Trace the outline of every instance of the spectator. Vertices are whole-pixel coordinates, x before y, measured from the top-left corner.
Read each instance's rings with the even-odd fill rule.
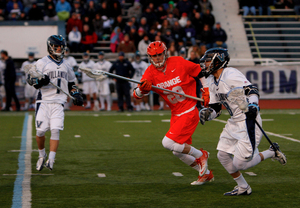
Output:
[[[102,17],[103,23],[103,33],[106,34],[110,34],[111,32],[111,23],[107,16],[103,15]],[[104,38],[105,40],[105,37]]]
[[[95,4],[94,0],[91,0],[87,1],[87,8],[85,10],[85,14],[88,15],[91,20],[93,20],[95,17],[96,13],[98,13],[98,11]]]
[[[38,8],[36,3],[32,3],[32,7],[29,9],[28,14],[28,20],[43,20],[43,15],[42,11],[39,7]]]
[[[137,35],[134,40],[136,48],[137,48],[139,43],[143,38],[145,34],[147,34],[143,28],[139,28],[138,31]]]
[[[102,35],[104,34],[103,31],[103,21],[100,14],[98,13],[96,13],[95,18],[91,21],[93,21],[93,26],[94,30],[98,37],[98,39],[102,39]]]
[[[139,19],[141,17],[142,13],[142,8],[140,2],[136,1],[133,4],[133,6],[129,8],[127,12],[127,16],[131,17],[134,16],[138,18]]]
[[[168,47],[168,53],[167,51],[168,57],[174,56],[178,56],[179,55],[177,50],[176,49],[175,45],[170,45],[169,49]]]
[[[177,44],[180,40],[182,40],[182,39],[184,35],[184,31],[182,27],[180,26],[179,21],[176,21],[175,20],[174,25],[172,28],[173,39],[174,39]]]
[[[122,51],[125,53],[134,53],[136,52],[136,48],[134,44],[134,42],[129,39],[129,35],[127,34],[124,35],[124,40],[122,40],[119,44],[117,48],[117,52],[121,52]]]
[[[186,60],[188,60],[194,63],[199,64],[200,63],[200,59],[199,58],[194,51],[191,51],[189,55],[191,56]]]
[[[227,39],[227,35],[225,31],[225,30],[222,29],[221,26],[220,22],[217,22],[215,27],[212,32],[213,40],[213,46],[214,48],[217,47],[227,48],[227,44],[225,43]]]
[[[167,19],[166,19],[164,20],[163,21],[163,22],[161,26],[161,31],[164,36],[167,30],[171,30],[172,28],[172,27]]]
[[[169,0],[168,5],[167,13],[171,13],[173,14],[175,18],[179,18],[180,17],[180,13],[178,8],[175,7],[174,1],[170,1]]]
[[[182,47],[179,51],[179,56],[180,56],[185,59],[186,59],[186,50],[183,48]]]
[[[110,10],[110,17],[114,19],[116,19],[117,16],[122,15],[122,9],[119,1],[111,1]]]
[[[4,84],[6,95],[6,104],[5,109],[2,109],[2,111],[10,111],[11,103],[12,99],[14,99],[16,107],[16,111],[20,111],[20,104],[17,96],[15,91],[15,87],[16,75],[15,66],[13,61],[11,57],[8,56],[8,52],[4,50],[2,50],[1,53],[1,59],[4,60],[6,66],[5,67],[3,75],[4,75]]]
[[[125,95],[126,104],[128,112],[129,111],[133,111],[133,108],[131,104],[130,88],[130,84],[126,81],[121,79],[117,79],[116,82],[116,87],[117,91],[119,112],[123,112],[124,110],[124,102],[123,98]],[[122,51],[118,53],[119,56],[117,61],[112,65],[109,71],[112,74],[115,70],[115,74],[125,77],[132,78],[135,72],[135,70],[132,65],[129,61],[124,59],[125,54]]]
[[[83,24],[83,29],[81,43],[83,53],[84,52],[93,52],[94,50],[94,44],[96,44],[98,39],[98,38],[96,33],[91,31],[89,27],[89,25],[85,24],[84,26]]]
[[[82,18],[85,14],[85,11],[83,5],[82,7],[79,0],[75,0],[73,4],[73,7],[71,11],[71,14],[75,12],[76,13],[80,16],[77,18],[81,19],[81,16]]]
[[[211,13],[209,9],[207,9],[205,14],[203,16],[203,20],[204,24],[208,24],[210,28],[211,29],[212,29],[214,24],[215,24],[215,19],[213,15]]]
[[[50,4],[48,0],[47,2],[49,3],[46,4],[47,6],[44,11],[45,15],[44,13],[44,21],[58,21],[59,19],[56,12],[54,3],[53,2],[51,3],[50,1]],[[49,0],[51,1],[53,0]]]
[[[150,7],[148,6],[145,11],[142,15],[141,21],[143,18],[144,17],[147,23],[148,27],[151,27],[153,24],[157,19],[157,18],[154,12],[152,12]],[[146,30],[147,32],[150,30]]]
[[[99,13],[103,16],[101,17],[106,16],[108,20],[111,16],[111,14],[109,13],[111,13],[109,9],[106,1],[103,1],[101,4],[101,8],[99,9]]]
[[[129,19],[132,21],[132,25],[136,27],[137,28],[139,28],[139,24],[136,17],[134,16],[133,16]]]
[[[175,17],[174,17],[173,13],[168,13],[167,19],[171,26],[171,28],[174,24],[176,20],[177,21],[179,20]]]
[[[83,24],[81,19],[80,18],[80,14],[79,14],[75,12],[74,11],[69,19],[68,19],[66,28],[66,32],[67,34],[71,32],[71,31],[74,27],[75,26],[76,26],[78,31],[81,32],[82,32],[82,30]]]
[[[150,28],[146,17],[142,17],[140,21],[139,29],[140,28],[142,28],[146,34],[147,33],[148,33]]]
[[[13,9],[10,11],[9,16],[9,20],[18,20],[20,16],[21,12],[21,9],[20,11],[18,3],[14,2],[16,3],[13,3]]]
[[[239,0],[239,5],[242,10],[243,8],[243,16],[248,16],[250,11],[252,15],[256,15],[256,10],[258,7],[258,0],[250,0],[252,1],[246,0]]]
[[[200,37],[202,38],[200,38],[201,42],[200,46],[203,45],[205,45],[207,49],[210,49],[212,46],[212,33],[209,25],[207,24],[205,24],[203,28],[203,32],[202,30]]]
[[[169,29],[168,29],[165,34],[166,35],[162,35],[162,39],[164,43],[165,42],[168,47],[169,47],[172,42],[174,42],[171,30]]]
[[[110,37],[110,48],[113,53],[116,52],[117,47],[120,42],[124,39],[124,36],[119,27],[115,27],[113,32],[112,33]]]
[[[182,13],[181,17],[178,22],[179,22],[180,25],[183,29],[185,27],[188,19],[187,14],[188,13]]]
[[[6,17],[4,9],[0,8],[0,21],[4,21]]]
[[[293,0],[294,6],[294,10],[297,16],[298,15],[299,17],[300,13],[300,0]],[[298,19],[299,21],[299,18]]]
[[[126,33],[129,34],[131,29],[132,26],[133,28],[133,23],[131,19],[129,19],[126,23],[125,27],[124,28],[123,33],[126,34]],[[133,40],[132,38],[131,40]]]
[[[155,40],[155,35],[156,37],[157,32],[156,28],[151,28],[148,34],[149,39],[151,42]]]
[[[10,14],[11,12],[11,10],[16,9],[16,6],[14,6],[14,3],[17,3],[18,7],[17,8],[21,11],[19,12],[23,11],[24,7],[21,1],[17,0],[9,0],[6,5],[6,10],[5,10],[7,14]]]
[[[75,52],[76,53],[80,51],[79,49],[80,49],[81,38],[82,38],[81,34],[78,30],[77,26],[74,26],[72,30],[70,31],[68,35],[68,39],[69,47],[71,52]]]
[[[196,39],[200,39],[200,35],[203,29],[203,19],[201,15],[201,13],[197,12],[193,15],[195,16],[190,20],[192,21],[192,25],[196,26],[195,27],[196,33]]]
[[[201,9],[201,13],[203,13],[204,14],[208,8],[211,12],[213,9],[211,2],[208,0],[202,0],[200,1],[199,2]],[[252,1],[254,0],[250,0]]]
[[[200,57],[199,55],[200,58],[204,55],[207,50],[206,45],[202,44],[201,46],[200,44]]]
[[[113,24],[112,27],[114,28],[118,26],[121,30],[123,32],[125,28],[126,24],[126,23],[123,18],[122,15],[118,15],[116,18],[116,19]]]
[[[193,4],[190,0],[182,0],[178,2],[176,6],[178,9],[181,15],[184,13],[188,14],[187,15],[187,16],[191,16],[191,14],[193,10],[194,5]]]
[[[166,18],[167,20],[167,14],[168,14],[164,9],[163,5],[159,5],[157,11],[156,10],[155,14],[157,18],[157,20],[161,25]]]
[[[70,16],[71,8],[72,10],[70,3],[68,1],[64,0],[59,0],[56,4],[55,8],[57,13],[58,18],[63,21],[67,20]]]
[[[193,51],[198,59],[201,58],[200,52],[201,54],[200,49],[200,47],[198,45],[194,45],[190,47],[189,46],[187,58],[190,59],[191,55],[189,54]]]
[[[130,39],[130,40],[134,40],[135,45],[137,48],[136,41],[135,40],[139,38],[138,35],[137,31],[135,26],[132,26],[129,33],[128,32]]]
[[[94,32],[94,28],[92,20],[88,15],[85,15],[83,18],[82,22],[83,26],[85,24],[89,25],[89,29],[93,32]]]
[[[22,12],[21,13],[18,20],[25,21],[28,19],[26,13],[24,11]]]
[[[138,48],[139,54],[143,57],[147,57],[147,49],[148,45],[152,42],[149,39],[148,35],[144,35],[143,39],[139,41],[141,42],[138,43]]]
[[[271,11],[270,6],[273,5],[273,1],[271,0],[258,0],[258,2],[259,8],[258,6],[259,11],[259,15],[271,15]]]
[[[191,22],[191,20],[187,20],[187,23],[185,27],[184,28],[184,32],[185,32],[183,37],[184,45],[186,46],[188,42],[189,41],[190,41],[192,45],[196,45],[196,31]]]

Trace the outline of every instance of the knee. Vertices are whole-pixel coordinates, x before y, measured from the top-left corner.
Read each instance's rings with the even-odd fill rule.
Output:
[[[43,131],[37,130],[36,132],[36,136],[41,137],[45,136],[45,132]]]
[[[172,148],[174,141],[165,136],[162,141],[162,143],[163,147],[167,149],[172,151],[173,149]]]
[[[247,162],[240,160],[235,157],[233,160],[233,165],[239,170],[246,170],[247,168],[246,169],[247,163]]]
[[[59,131],[61,130],[57,129],[52,129],[51,132],[51,138],[49,139],[54,140],[59,140]]]

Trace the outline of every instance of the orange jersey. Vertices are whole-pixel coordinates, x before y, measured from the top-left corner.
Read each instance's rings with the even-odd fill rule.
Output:
[[[148,67],[143,76],[142,79],[146,79],[151,82],[155,86],[178,92],[184,94],[190,95],[196,97],[196,80],[192,77],[197,77],[201,70],[200,65],[186,60],[183,58],[178,56],[174,56],[168,58],[166,62],[166,68],[164,72],[158,71],[152,64]],[[197,101],[186,97],[160,90],[152,89],[157,93],[166,101],[171,110],[172,114],[179,114],[191,108],[196,105]]]

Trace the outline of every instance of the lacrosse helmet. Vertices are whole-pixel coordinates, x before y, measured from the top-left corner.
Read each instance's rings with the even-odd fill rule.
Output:
[[[161,70],[165,67],[166,61],[168,57],[167,56],[167,48],[163,42],[159,41],[154,41],[156,42],[151,42],[147,48],[147,54],[149,59],[151,63],[155,67],[159,70]],[[160,55],[158,54],[163,54],[163,56],[164,56],[162,61],[158,63],[154,62],[152,56],[156,55]]]
[[[212,49],[207,50],[203,56],[200,60],[200,65],[203,71],[206,78],[214,72],[222,68],[225,68],[227,65],[230,59],[230,57],[227,49],[221,48],[210,48]],[[207,67],[205,63],[208,62],[206,61],[210,61],[211,62],[209,66]]]
[[[64,55],[66,47],[66,42],[63,36],[61,35],[51,35],[47,40],[47,48],[48,52],[54,60],[60,62],[64,57]],[[58,51],[58,47],[60,46],[60,51]]]

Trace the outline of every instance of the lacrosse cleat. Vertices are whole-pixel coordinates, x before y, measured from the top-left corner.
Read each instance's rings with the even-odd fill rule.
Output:
[[[53,169],[54,160],[51,160],[49,158],[45,164],[45,167],[52,171]]]
[[[247,187],[248,188],[244,188],[237,186],[235,186],[233,190],[229,192],[224,193],[225,196],[230,196],[245,195],[251,195],[252,191],[251,187],[250,186],[249,184]]]
[[[36,164],[36,168],[39,172],[40,171],[43,169],[47,156],[46,152],[45,155],[43,157],[39,157],[37,162]]]
[[[211,182],[214,181],[214,177],[211,169],[209,174],[205,174],[205,175],[201,177],[202,176],[198,176],[198,180],[191,183],[191,185],[201,185],[207,182]]]
[[[276,152],[275,153],[275,155],[271,158],[273,161],[277,160],[283,165],[284,165],[288,162],[287,161],[285,154],[280,151],[278,143],[273,143],[273,144],[277,150],[274,150],[273,146],[271,144],[269,150],[272,151]]]
[[[202,156],[196,159],[196,161],[200,168],[199,172],[199,176],[201,177],[204,176],[207,171],[208,167],[207,161],[209,156],[209,153],[201,148],[202,149],[200,149],[203,154]]]

